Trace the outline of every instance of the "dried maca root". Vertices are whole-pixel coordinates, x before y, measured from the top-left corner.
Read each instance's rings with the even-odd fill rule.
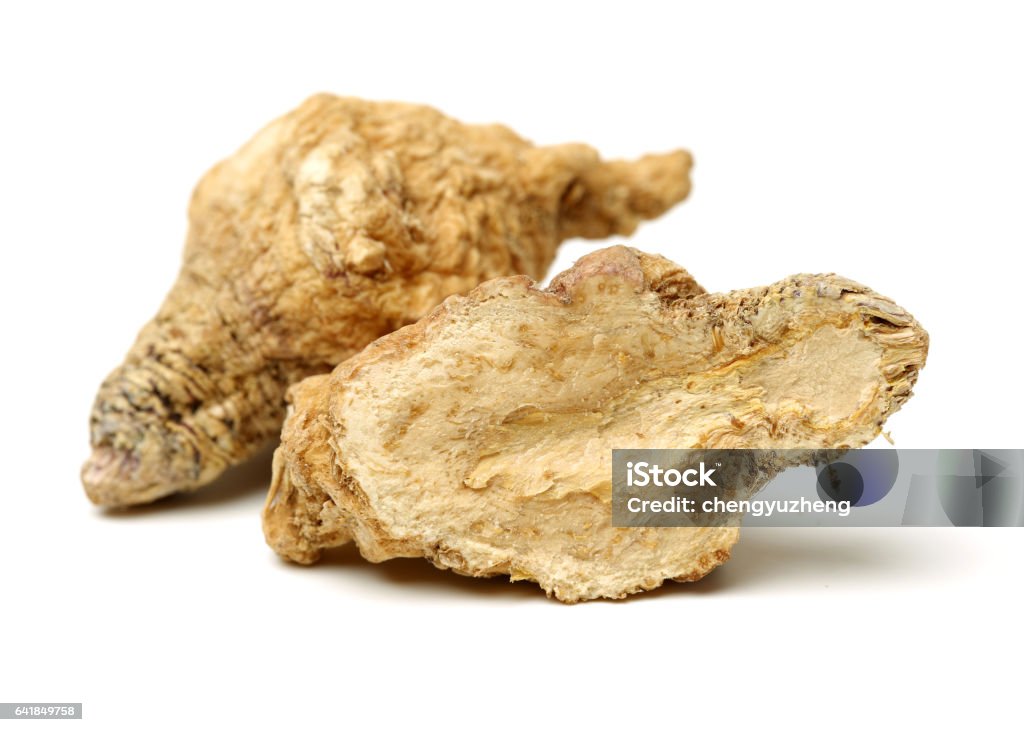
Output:
[[[927,334],[903,308],[862,286],[834,275],[797,275],[770,286],[724,294],[706,294],[683,269],[664,259],[615,246],[587,256],[541,291],[525,276],[490,280],[464,297],[452,297],[421,321],[380,339],[327,375],[307,379],[290,389],[291,410],[275,457],[273,483],[263,514],[267,542],[284,558],[312,564],[324,549],[354,540],[369,561],[421,556],[459,574],[533,580],[562,602],[617,597],[660,586],[665,579],[695,581],[726,560],[739,532],[734,528],[613,528],[610,520],[612,448],[837,448],[861,446],[877,436],[886,418],[906,401],[927,354]]]
[[[464,292],[486,279],[516,273],[542,277],[561,240],[577,236],[595,238],[632,232],[641,219],[655,217],[688,195],[690,158],[684,151],[645,157],[634,162],[602,162],[594,150],[580,143],[536,148],[505,127],[464,125],[428,107],[396,103],[379,103],[321,95],[269,125],[238,152],[209,171],[200,182],[190,204],[190,227],[180,276],[154,319],[145,326],[122,364],[102,384],[91,415],[92,454],[81,472],[90,499],[107,507],[143,503],[171,493],[199,488],[279,435],[288,385],[309,375],[326,372],[376,338],[420,318],[450,294]]]

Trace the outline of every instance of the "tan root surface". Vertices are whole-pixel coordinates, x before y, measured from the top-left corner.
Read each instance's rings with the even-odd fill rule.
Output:
[[[307,379],[291,389],[292,407],[274,463],[274,479],[263,516],[267,542],[284,557],[303,564],[316,561],[322,549],[354,540],[365,558],[377,562],[396,557],[425,557],[439,567],[474,576],[504,574],[534,581],[562,602],[618,597],[661,585],[665,579],[696,580],[726,560],[739,532],[734,528],[615,528],[611,526],[611,448],[837,448],[867,444],[908,397],[926,356],[928,335],[903,308],[863,286],[835,275],[796,275],[770,286],[724,294],[706,294],[683,269],[662,258],[615,246],[587,256],[541,291],[525,276],[492,280],[463,297],[452,297],[421,321],[380,339],[327,375]]]
[[[243,460],[279,434],[288,384],[327,371],[378,337],[419,319],[445,298],[493,277],[519,273],[541,278],[563,239],[630,233],[640,220],[657,216],[688,195],[690,156],[682,151],[625,162],[602,162],[594,150],[580,143],[536,148],[505,127],[464,125],[428,107],[320,95],[267,126],[233,156],[212,168],[197,185],[189,209],[190,226],[180,275],[156,316],[144,327],[124,361],[101,385],[91,415],[92,455],[81,471],[85,488],[91,500],[107,507],[140,503],[207,484],[227,467]]]

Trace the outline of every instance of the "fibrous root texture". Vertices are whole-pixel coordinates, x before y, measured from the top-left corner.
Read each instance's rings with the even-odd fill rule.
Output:
[[[463,297],[452,297],[419,322],[380,339],[333,371],[298,383],[290,392],[292,406],[274,462],[273,484],[263,513],[267,542],[282,556],[300,563],[313,563],[324,548],[355,541],[364,557],[375,563],[395,557],[425,557],[437,566],[470,576],[508,575],[514,580],[531,580],[562,602],[619,597],[660,586],[666,579],[695,581],[726,560],[739,532],[734,527],[616,528],[611,525],[611,452],[613,448],[844,448],[864,445],[878,435],[885,420],[907,400],[927,353],[928,335],[909,314],[889,299],[838,275],[796,275],[770,286],[708,295],[684,270],[664,259],[617,246],[586,256],[542,291],[525,275],[492,280]]]
[[[200,487],[277,436],[285,413],[284,392],[292,382],[330,369],[378,337],[419,319],[449,295],[465,292],[486,279],[512,274],[542,277],[562,239],[630,233],[641,219],[657,216],[688,195],[690,158],[683,150],[627,162],[602,162],[594,150],[580,143],[538,148],[501,125],[464,125],[428,107],[320,95],[268,125],[234,155],[216,166],[201,179],[191,199],[187,240],[180,275],[156,316],[144,327],[121,365],[102,383],[91,414],[92,455],[81,470],[86,493],[96,503],[112,507],[135,504]]]

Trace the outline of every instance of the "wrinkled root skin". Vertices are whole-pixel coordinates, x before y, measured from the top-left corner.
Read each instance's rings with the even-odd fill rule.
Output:
[[[630,234],[641,220],[657,216],[688,195],[691,158],[683,150],[630,162],[602,162],[594,150],[580,143],[538,148],[501,125],[464,125],[428,107],[318,95],[265,128],[234,155],[212,168],[197,185],[189,209],[190,226],[180,275],[156,316],[144,327],[124,361],[101,385],[90,418],[92,454],[81,472],[88,498],[102,506],[128,506],[199,488],[277,437],[285,411],[285,391],[291,383],[330,369],[378,337],[419,319],[449,295],[465,292],[484,280],[517,272],[541,278],[564,238]]]
[[[466,296],[449,298],[423,320],[382,338],[332,371],[294,385],[263,518],[266,540],[278,554],[296,563],[315,563],[323,549],[355,541],[362,555],[374,563],[397,557],[423,557],[439,567],[472,576],[504,575],[536,582],[551,596],[568,603],[598,598],[617,598],[659,586],[667,579],[695,581],[729,558],[737,528],[616,528],[611,526],[611,452],[613,448],[712,448],[843,449],[866,445],[908,398],[926,358],[929,336],[903,308],[861,285],[835,275],[796,275],[769,286],[723,294],[707,294],[684,270],[662,258],[619,246],[589,254],[541,291],[525,276],[487,281]]]

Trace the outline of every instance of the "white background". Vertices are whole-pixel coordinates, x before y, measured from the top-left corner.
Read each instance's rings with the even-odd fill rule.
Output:
[[[541,144],[582,140],[615,157],[685,146],[695,154],[694,191],[687,203],[638,231],[631,244],[678,260],[711,290],[763,285],[795,272],[837,271],[898,300],[930,331],[933,348],[913,399],[887,425],[902,447],[1021,447],[1019,247],[1024,243],[1024,26],[1019,5],[983,3],[706,3],[699,8],[633,1],[606,7],[544,3],[385,6],[380,3],[219,7],[26,4],[0,11],[3,388],[3,490],[0,508],[0,701],[84,702],[88,729],[314,728],[638,727],[654,720],[694,728],[764,724],[892,727],[899,723],[1018,728],[1022,652],[1020,530],[765,530],[746,533],[729,564],[695,586],[674,585],[627,602],[560,606],[531,585],[459,578],[412,559],[373,566],[348,552],[309,570],[282,564],[263,543],[258,516],[269,472],[266,456],[205,493],[125,515],[109,515],[88,505],[77,480],[87,450],[87,417],[96,386],[122,355],[174,279],[185,233],[185,204],[198,177],[268,121],[316,91],[429,103],[465,121],[501,121]],[[563,248],[556,270],[599,245],[572,241]]]

